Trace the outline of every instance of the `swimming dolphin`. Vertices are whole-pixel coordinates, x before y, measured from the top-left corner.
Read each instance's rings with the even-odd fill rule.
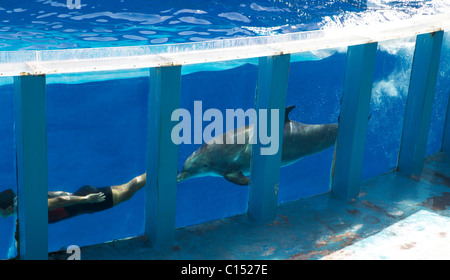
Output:
[[[251,153],[252,147],[249,140],[249,135],[252,135],[253,125],[249,125],[242,128],[238,128],[227,132],[218,136],[223,138],[222,143],[231,143],[229,139],[234,138],[234,144],[218,144],[214,142],[215,138],[204,144],[198,149],[185,161],[182,171],[178,174],[177,181],[180,182],[189,178],[209,176],[217,176],[222,177],[231,182],[238,185],[248,185],[251,180],[247,177],[250,172]],[[338,123],[309,125],[289,120],[288,115],[296,106],[288,106],[285,111],[283,142],[281,162],[281,166],[286,166],[292,164],[297,161],[306,156],[318,153],[334,145],[337,137]],[[237,144],[237,138],[243,134],[245,134],[245,144]]]

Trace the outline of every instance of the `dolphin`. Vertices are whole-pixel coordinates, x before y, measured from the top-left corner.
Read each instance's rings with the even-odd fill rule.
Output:
[[[250,168],[252,145],[248,138],[253,136],[253,125],[247,125],[247,126],[235,129],[218,136],[223,138],[221,143],[229,143],[233,137],[235,144],[218,144],[212,139],[204,144],[193,153],[189,157],[185,162],[181,171],[176,178],[178,182],[191,178],[209,176],[216,176],[223,177],[227,180],[235,184],[244,186],[249,184],[250,180],[247,176],[250,174]],[[287,166],[294,163],[304,157],[318,153],[327,149],[335,144],[337,136],[338,127],[338,123],[326,124],[317,124],[309,125],[290,120],[288,115],[296,106],[287,106],[285,112],[281,166]],[[237,140],[245,134],[245,144],[238,144]]]

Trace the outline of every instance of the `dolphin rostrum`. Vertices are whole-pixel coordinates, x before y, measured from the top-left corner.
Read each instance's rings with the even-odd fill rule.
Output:
[[[231,182],[238,185],[248,185],[251,180],[247,177],[250,172],[250,167],[252,147],[248,138],[253,135],[253,125],[247,125],[247,126],[229,131],[216,137],[223,137],[222,143],[231,143],[225,139],[235,138],[233,144],[218,144],[213,139],[205,143],[198,149],[185,161],[182,171],[178,174],[177,181],[180,182],[189,178],[209,176],[217,176],[222,177]],[[283,141],[281,161],[281,166],[286,166],[292,164],[297,161],[306,156],[318,153],[334,145],[337,137],[338,123],[328,124],[321,124],[309,125],[289,120],[288,115],[296,106],[288,106],[285,111],[285,115]],[[245,140],[244,144],[240,144],[236,141],[245,134]]]

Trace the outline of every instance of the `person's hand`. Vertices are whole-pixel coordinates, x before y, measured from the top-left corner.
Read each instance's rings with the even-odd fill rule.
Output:
[[[104,193],[100,192],[98,193],[90,194],[86,196],[87,202],[92,203],[96,203],[103,202],[105,200],[105,196]]]

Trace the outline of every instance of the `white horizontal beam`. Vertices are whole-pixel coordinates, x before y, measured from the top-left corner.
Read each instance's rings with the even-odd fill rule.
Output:
[[[239,38],[180,44],[80,49],[33,51],[0,52],[0,76],[36,75],[62,73],[71,73],[149,68],[156,67],[194,64],[281,55],[371,43],[401,38],[450,29],[450,13],[416,17],[406,20],[361,26],[284,34],[279,35]]]

